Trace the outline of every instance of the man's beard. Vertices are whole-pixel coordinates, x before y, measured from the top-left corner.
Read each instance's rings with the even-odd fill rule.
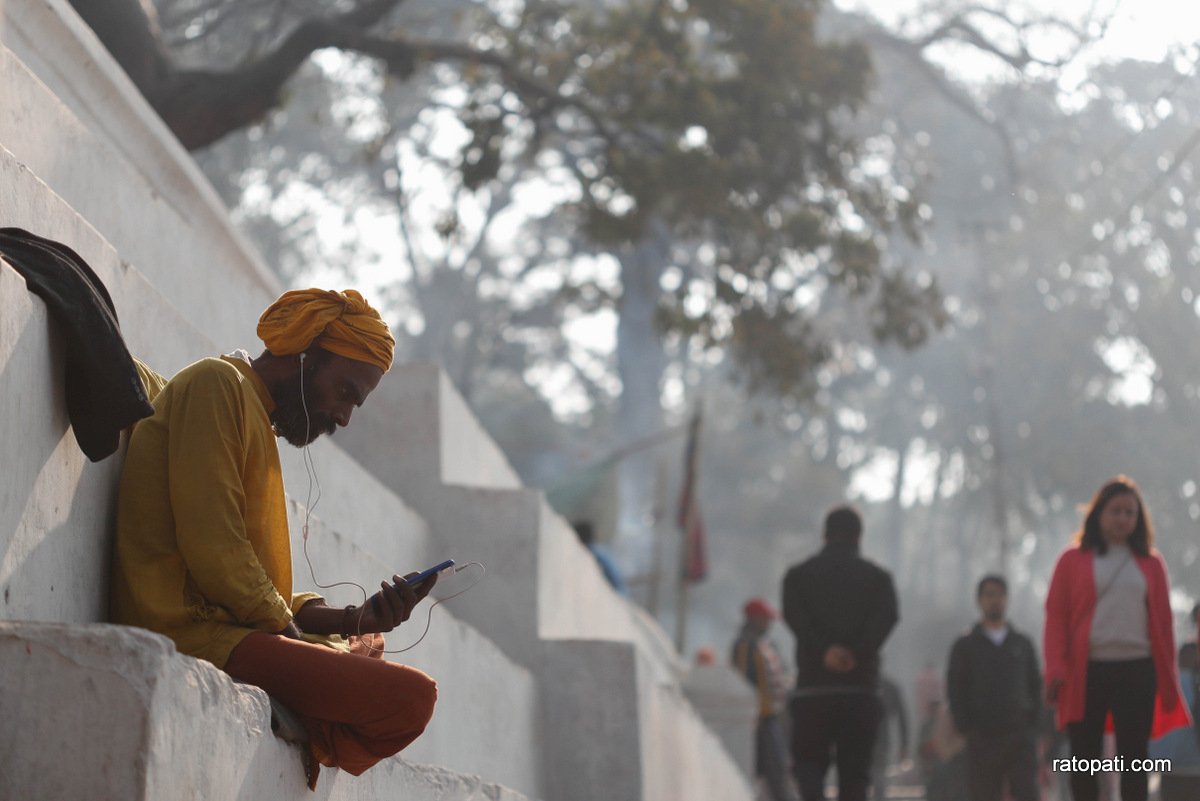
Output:
[[[276,433],[292,445],[299,448],[304,447],[323,434],[332,434],[336,428],[336,422],[331,415],[309,409],[306,416],[304,400],[313,398],[312,377],[315,373],[309,372],[302,375],[304,398],[294,382],[286,382],[287,386],[277,386],[277,391],[272,394],[277,406],[270,417]]]

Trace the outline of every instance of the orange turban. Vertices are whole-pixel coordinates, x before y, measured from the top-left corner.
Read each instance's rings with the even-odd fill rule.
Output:
[[[390,367],[393,359],[395,342],[390,330],[377,311],[368,304],[359,292],[350,289],[343,292],[315,289],[289,291],[280,296],[260,317],[257,333],[272,354],[281,356],[300,353],[313,344],[333,353],[380,367],[385,373]]]

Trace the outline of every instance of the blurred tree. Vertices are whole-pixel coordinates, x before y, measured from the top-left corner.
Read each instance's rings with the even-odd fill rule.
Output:
[[[893,170],[886,141],[860,138],[852,123],[871,86],[870,60],[862,44],[816,37],[819,0],[702,0],[684,5],[645,0],[595,6],[533,0],[516,6],[481,7],[467,34],[418,38],[397,17],[400,2],[359,2],[326,9],[303,2],[224,3],[183,0],[161,3],[169,38],[190,54],[219,53],[237,66],[222,72],[180,65],[166,55],[150,17],[137,24],[132,2],[75,0],[172,128],[190,148],[207,144],[260,118],[280,100],[283,83],[315,49],[332,46],[378,58],[388,76],[409,82],[419,65],[456,64],[455,72],[424,71],[443,90],[455,81],[466,93],[443,92],[438,102],[455,109],[469,137],[461,147],[454,185],[495,198],[510,190],[522,171],[554,171],[555,225],[576,254],[587,250],[608,252],[620,266],[616,293],[559,281],[571,302],[614,303],[617,314],[616,370],[620,388],[617,437],[629,441],[661,428],[663,377],[668,361],[660,341],[664,331],[682,332],[697,351],[726,350],[748,388],[808,397],[817,389],[812,377],[840,339],[867,337],[915,348],[945,319],[932,277],[887,257],[889,233],[915,237],[924,212],[908,180]],[[353,164],[353,147],[323,156],[324,133],[305,146],[310,174],[346,188],[342,208],[362,209],[361,191],[377,198],[395,194],[400,143],[414,128],[385,110],[379,132],[359,140],[366,165]],[[420,287],[451,282],[465,301],[489,278],[486,254],[477,247],[450,272],[410,273],[405,292],[418,306],[432,302]],[[506,298],[465,308],[453,318],[427,315],[419,337],[447,342],[441,327],[465,330]],[[635,517],[646,510],[655,467],[630,459],[623,484]],[[284,235],[314,239],[318,225],[295,217]],[[561,307],[539,321],[551,329],[562,324]],[[524,252],[527,270],[546,260],[536,252]],[[449,207],[446,232],[456,234],[457,209]],[[491,332],[513,318],[501,311]],[[278,245],[280,234],[263,231],[264,239]],[[335,114],[310,105],[324,119]]]
[[[419,62],[441,59],[489,61],[488,53],[476,53],[455,42],[426,42],[407,39],[398,34],[372,34],[404,0],[368,0],[334,3],[280,0],[170,0],[161,4],[170,27],[164,34],[155,5],[149,0],[71,0],[71,4],[92,28],[175,135],[190,149],[200,148],[261,119],[281,104],[284,85],[316,50],[333,47],[370,53],[384,60],[393,74],[410,77]],[[237,53],[233,66],[186,66],[177,62],[169,45],[187,46],[210,37],[220,31],[220,51]]]
[[[726,598],[752,576],[770,582],[773,568],[814,547],[819,513],[837,497],[835,481],[824,499],[809,483],[840,475],[846,492],[866,507],[868,552],[897,572],[907,621],[942,620],[942,633],[903,623],[888,662],[903,674],[947,647],[951,629],[972,619],[972,584],[983,572],[1002,569],[1009,575],[1017,624],[1037,629],[1049,570],[1081,521],[1081,509],[1102,482],[1119,471],[1132,475],[1143,487],[1171,573],[1181,620],[1199,591],[1200,464],[1190,447],[1200,379],[1188,342],[1200,334],[1195,274],[1200,255],[1196,237],[1200,94],[1194,81],[1200,50],[1192,46],[1157,64],[1130,62],[1096,66],[1080,83],[1064,86],[1053,76],[975,85],[961,91],[973,107],[957,103],[904,56],[878,51],[879,88],[862,114],[869,129],[895,132],[898,169],[927,177],[923,196],[934,211],[917,255],[905,256],[937,273],[952,320],[945,333],[914,353],[863,343],[840,343],[837,355],[815,373],[820,387],[810,407],[761,409],[769,433],[735,463],[703,466],[717,475],[705,491],[726,498],[736,488],[741,502],[721,506],[733,542],[723,556],[739,565],[718,594],[698,596],[704,615],[733,622]],[[737,428],[750,425],[745,404],[735,414]],[[721,459],[739,452],[724,439]],[[1004,120],[1002,137],[988,120]],[[787,452],[799,440],[803,454]]]
[[[660,415],[683,417],[690,395],[710,394],[702,484],[714,552],[713,584],[696,595],[708,614],[746,585],[769,593],[775,570],[813,546],[820,514],[833,499],[849,493],[867,504],[870,550],[897,570],[909,603],[935,606],[941,620],[970,611],[970,583],[981,571],[1003,567],[1011,574],[1018,613],[1035,619],[1045,578],[1092,492],[1111,472],[1130,472],[1145,488],[1178,587],[1198,592],[1200,465],[1186,447],[1200,392],[1188,342],[1197,335],[1198,200],[1196,51],[1156,64],[1128,62],[1095,68],[1077,88],[1065,89],[1057,68],[1104,31],[1104,19],[1061,28],[1066,45],[1043,52],[1037,32],[1062,22],[1003,5],[937,3],[895,28],[821,11],[821,3],[778,0],[424,7],[409,3],[322,3],[315,0],[162,0],[162,36],[137,39],[164,56],[132,61],[174,74],[269,62],[313,18],[342,39],[322,41],[372,58],[320,55],[245,106],[258,121],[196,154],[256,241],[293,275],[317,262],[383,273],[408,355],[442,360],[528,477],[554,476],[660,424]],[[965,84],[956,73],[961,56],[987,52],[1002,69],[991,82]],[[615,332],[611,353],[562,332],[579,321],[601,321]],[[571,394],[572,424],[547,432],[550,411],[531,402],[530,384],[558,409]],[[926,337],[945,309],[953,324],[919,350],[904,349]],[[644,470],[632,483],[648,492],[655,482]],[[364,234],[389,231],[386,248]],[[112,11],[123,4],[75,1]]]
[[[663,331],[679,332],[695,350],[724,349],[749,389],[810,397],[816,368],[831,356],[831,342],[863,334],[916,347],[941,321],[938,293],[926,274],[918,281],[884,255],[890,230],[915,236],[921,207],[882,153],[865,149],[849,130],[870,83],[869,61],[861,45],[818,39],[814,30],[819,2],[743,0],[732,3],[633,3],[600,8],[545,2],[525,4],[517,14],[496,16],[482,35],[505,44],[523,73],[537,75],[583,103],[568,110],[531,107],[491,83],[476,84],[463,116],[473,136],[464,154],[473,180],[488,181],[501,164],[503,151],[549,154],[572,173],[575,185],[559,207],[574,217],[591,242],[616,256],[620,265],[616,362],[621,384],[619,434],[626,441],[662,428],[661,399],[668,358],[660,342]],[[633,522],[647,511],[656,468],[649,457],[626,462],[622,485]],[[858,299],[871,308],[864,326],[847,325],[844,297]]]
[[[1160,545],[1190,593],[1195,593],[1197,549],[1189,535],[1198,517],[1195,458],[1171,445],[1185,437],[1196,398],[1196,373],[1179,344],[1200,333],[1190,275],[1200,254],[1191,235],[1198,100],[1191,81],[1196,61],[1182,53],[1160,65],[1128,63],[1097,68],[1072,96],[1050,78],[977,88],[976,97],[991,119],[1004,119],[1007,142],[986,135],[979,115],[950,102],[918,72],[880,55],[885,82],[874,110],[924,146],[924,169],[937,175],[927,195],[936,221],[927,228],[927,265],[940,276],[954,321],[948,333],[913,355],[876,350],[875,374],[888,377],[889,392],[877,394],[844,380],[833,386],[841,404],[857,408],[868,423],[858,440],[881,454],[878,465],[896,466],[888,503],[903,503],[901,573],[909,592],[930,602],[964,607],[971,577],[989,569],[1005,569],[1014,579],[1014,603],[1037,620],[1038,600],[1051,564],[1079,522],[1078,508],[1110,474],[1126,471],[1141,482],[1160,527]],[[962,587],[946,586],[945,577],[962,576]],[[901,403],[913,411],[893,415]]]
[[[869,58],[858,43],[818,41],[814,27],[820,0],[746,0],[676,4],[638,1],[594,7],[532,0],[519,6],[487,9],[466,38],[414,39],[394,22],[399,0],[365,0],[319,13],[311,2],[163,2],[182,44],[231,30],[238,66],[222,71],[180,67],[167,54],[155,18],[135,0],[73,0],[177,135],[191,148],[208,144],[261,118],[280,102],[282,86],[315,49],[335,47],[379,57],[389,73],[407,80],[420,64],[460,62],[472,91],[459,110],[470,135],[459,165],[464,187],[478,189],[496,178],[504,162],[553,151],[575,179],[577,196],[565,203],[591,241],[621,254],[624,337],[635,352],[653,351],[648,323],[684,328],[735,351],[751,386],[801,393],[811,390],[811,370],[825,357],[828,335],[814,320],[813,299],[831,285],[874,302],[872,329],[877,336],[915,347],[941,320],[936,289],[911,282],[900,266],[886,263],[882,234],[895,227],[914,235],[921,207],[881,153],[865,152],[848,126],[870,83]],[[659,303],[660,280],[680,245],[692,253],[690,273],[664,305]]]

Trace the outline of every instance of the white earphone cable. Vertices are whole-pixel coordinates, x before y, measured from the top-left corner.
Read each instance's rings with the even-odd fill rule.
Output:
[[[376,648],[362,638],[361,622],[369,596],[364,586],[352,581],[339,581],[328,584],[321,583],[316,576],[314,566],[308,552],[309,531],[312,512],[321,500],[321,488],[314,461],[309,448],[309,439],[311,432],[311,421],[305,395],[304,378],[304,365],[305,353],[300,353],[300,391],[301,403],[305,418],[305,443],[302,449],[308,483],[302,528],[302,551],[314,585],[321,589],[329,589],[341,586],[353,586],[359,590],[363,599],[358,609],[355,634],[370,651],[385,654],[399,654],[416,647],[425,637],[430,629],[433,609],[444,602],[460,596],[471,589],[486,576],[486,567],[481,562],[472,562],[457,566],[445,572],[455,574],[469,567],[477,566],[481,572],[475,582],[453,594],[433,601],[428,607],[426,624],[420,636],[416,641],[402,649],[390,650]],[[312,498],[315,485],[316,499]]]

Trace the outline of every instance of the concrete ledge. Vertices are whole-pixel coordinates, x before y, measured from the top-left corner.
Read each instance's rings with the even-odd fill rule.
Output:
[[[633,643],[574,640],[557,640],[543,643],[543,695],[548,797],[576,801],[607,801],[611,799],[686,799],[690,801],[751,801],[755,794],[746,777],[716,737],[695,714],[676,686],[653,681],[653,669],[641,651]]]
[[[643,716],[644,759],[648,765],[645,799],[677,798],[682,799],[707,799],[711,801],[750,801],[755,798],[755,792],[748,779],[717,737],[702,721],[677,685],[656,685],[643,696]]]
[[[429,522],[434,539],[443,552],[434,559],[453,558],[460,563],[479,561],[487,568],[486,576],[478,588],[454,601],[456,613],[498,644],[511,659],[532,669],[537,666],[538,626],[538,510],[536,493],[526,490],[499,490],[462,487],[444,487],[420,497],[423,517]]]
[[[147,632],[104,624],[77,626],[0,622],[0,660],[6,667],[6,681],[0,685],[0,715],[7,723],[0,732],[0,769],[12,798],[134,799],[208,797],[237,798],[263,742],[271,742],[266,694],[235,684],[211,665],[177,656],[170,642]],[[279,778],[285,781],[295,771],[281,770]]]
[[[478,589],[456,601],[455,612],[498,644],[515,662],[535,669],[538,643],[543,639],[579,638],[639,641],[642,634],[633,619],[631,605],[608,586],[591,555],[578,542],[573,532],[550,510],[540,492],[526,489],[512,490],[443,485],[413,497],[441,553],[431,556],[431,561],[452,557],[461,563],[480,561],[487,567],[487,576]]]
[[[418,801],[485,799],[520,801],[527,796],[480,779],[392,758],[358,779],[337,771],[324,770],[315,796],[304,785],[299,750],[271,735],[269,704],[261,690],[237,684],[209,663],[178,655],[168,640],[145,631],[104,624],[81,626],[0,622],[0,663],[5,664],[6,680],[0,684],[0,754],[0,799],[48,799],[148,801],[195,799],[335,799],[402,798]]]
[[[683,685],[685,694],[700,717],[721,742],[747,777],[754,777],[754,748],[758,709],[756,694],[744,677],[725,665],[693,666]]]
[[[547,765],[547,798],[598,801],[610,799],[654,799],[644,793],[646,765],[643,760],[640,681],[637,650],[627,643],[583,641],[546,642],[542,647]],[[688,796],[673,793],[662,798],[693,800]]]
[[[357,413],[364,425],[347,430],[344,438],[348,451],[370,462],[368,466],[402,497],[419,497],[444,485],[455,485],[496,489],[518,489],[523,486],[504,455],[487,434],[440,367],[425,363],[395,365],[372,395],[370,403]],[[379,448],[379,442],[389,443],[387,453]]]

